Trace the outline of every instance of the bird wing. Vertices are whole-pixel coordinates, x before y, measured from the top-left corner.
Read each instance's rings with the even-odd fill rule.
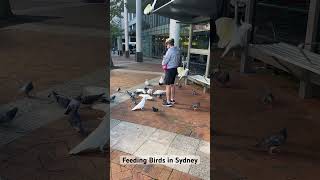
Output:
[[[232,38],[233,33],[235,29],[235,23],[233,19],[231,18],[224,17],[220,18],[215,21],[216,27],[216,32],[219,38],[218,47],[221,48],[225,48],[231,40]]]

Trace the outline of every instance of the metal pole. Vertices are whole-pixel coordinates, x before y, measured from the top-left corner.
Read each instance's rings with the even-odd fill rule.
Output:
[[[127,4],[127,0],[124,0],[124,20],[125,26],[124,24],[125,36],[125,55],[128,59],[129,57],[129,41],[128,26],[128,15]]]
[[[142,13],[141,0],[136,0],[136,60],[137,62],[141,62],[143,61],[142,48],[142,40],[141,36],[142,30]]]

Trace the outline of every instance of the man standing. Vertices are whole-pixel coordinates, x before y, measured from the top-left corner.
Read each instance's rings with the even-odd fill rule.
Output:
[[[165,70],[165,74],[164,83],[166,86],[166,102],[163,103],[164,106],[171,107],[175,102],[175,79],[177,75],[177,67],[179,66],[180,62],[180,55],[179,50],[178,48],[174,46],[174,39],[172,38],[168,38],[165,42],[166,47],[167,51],[163,58],[162,65],[163,69]]]

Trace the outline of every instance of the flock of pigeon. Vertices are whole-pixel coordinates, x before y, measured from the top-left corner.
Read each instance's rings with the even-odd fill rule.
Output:
[[[75,97],[69,97],[61,94],[55,91],[52,91],[48,96],[49,99],[52,95],[58,105],[65,110],[64,114],[70,116],[69,121],[70,125],[75,129],[82,135],[87,135],[82,125],[82,123],[79,112],[81,104],[86,105],[92,105],[98,102],[103,103],[109,103],[114,101],[115,97],[116,96],[112,96],[109,100],[106,96],[105,98],[105,93],[103,93],[95,95],[85,95],[87,96],[82,95],[82,92],[79,96]],[[0,125],[6,125],[10,124],[15,117],[18,111],[18,107],[14,107],[6,112],[1,113],[0,116]],[[32,82],[28,82],[20,89],[20,93],[23,93],[29,98],[35,97],[29,94],[34,88],[34,86]]]
[[[164,103],[166,100],[166,98],[163,98],[166,94],[167,93],[163,90],[155,90],[151,88],[153,87],[148,80],[146,80],[144,84],[145,84],[145,87],[142,89],[137,89],[133,92],[126,91],[127,94],[130,98],[132,102],[135,106],[132,109],[132,111],[141,110],[143,110],[145,106],[146,101],[148,100],[153,101],[154,99],[154,97],[158,97],[160,100],[161,98]],[[192,103],[191,108],[194,110],[198,110],[196,109],[200,108],[200,102],[195,102],[197,103]],[[153,112],[158,112],[159,110],[159,109],[153,106],[152,107]],[[138,97],[142,97],[140,102],[138,104],[137,101]],[[192,95],[196,95],[196,93],[193,89],[192,94]],[[121,88],[117,88],[119,89],[116,91],[120,92]]]

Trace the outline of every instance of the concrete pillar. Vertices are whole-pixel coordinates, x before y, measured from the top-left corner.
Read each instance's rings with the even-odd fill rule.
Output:
[[[174,39],[175,46],[178,47],[181,45],[179,43],[180,39],[180,23],[177,23],[177,21],[172,19],[170,19],[170,33],[169,37]]]
[[[136,60],[137,62],[141,62],[143,61],[142,48],[142,37],[141,39],[142,31],[142,11],[141,0],[136,0]]]
[[[118,55],[122,56],[123,52],[122,51],[122,38],[123,37],[119,36],[117,38],[117,45]]]
[[[124,0],[124,22],[125,38],[125,57],[129,58],[129,41],[128,26],[128,13],[127,4],[127,0]]]

